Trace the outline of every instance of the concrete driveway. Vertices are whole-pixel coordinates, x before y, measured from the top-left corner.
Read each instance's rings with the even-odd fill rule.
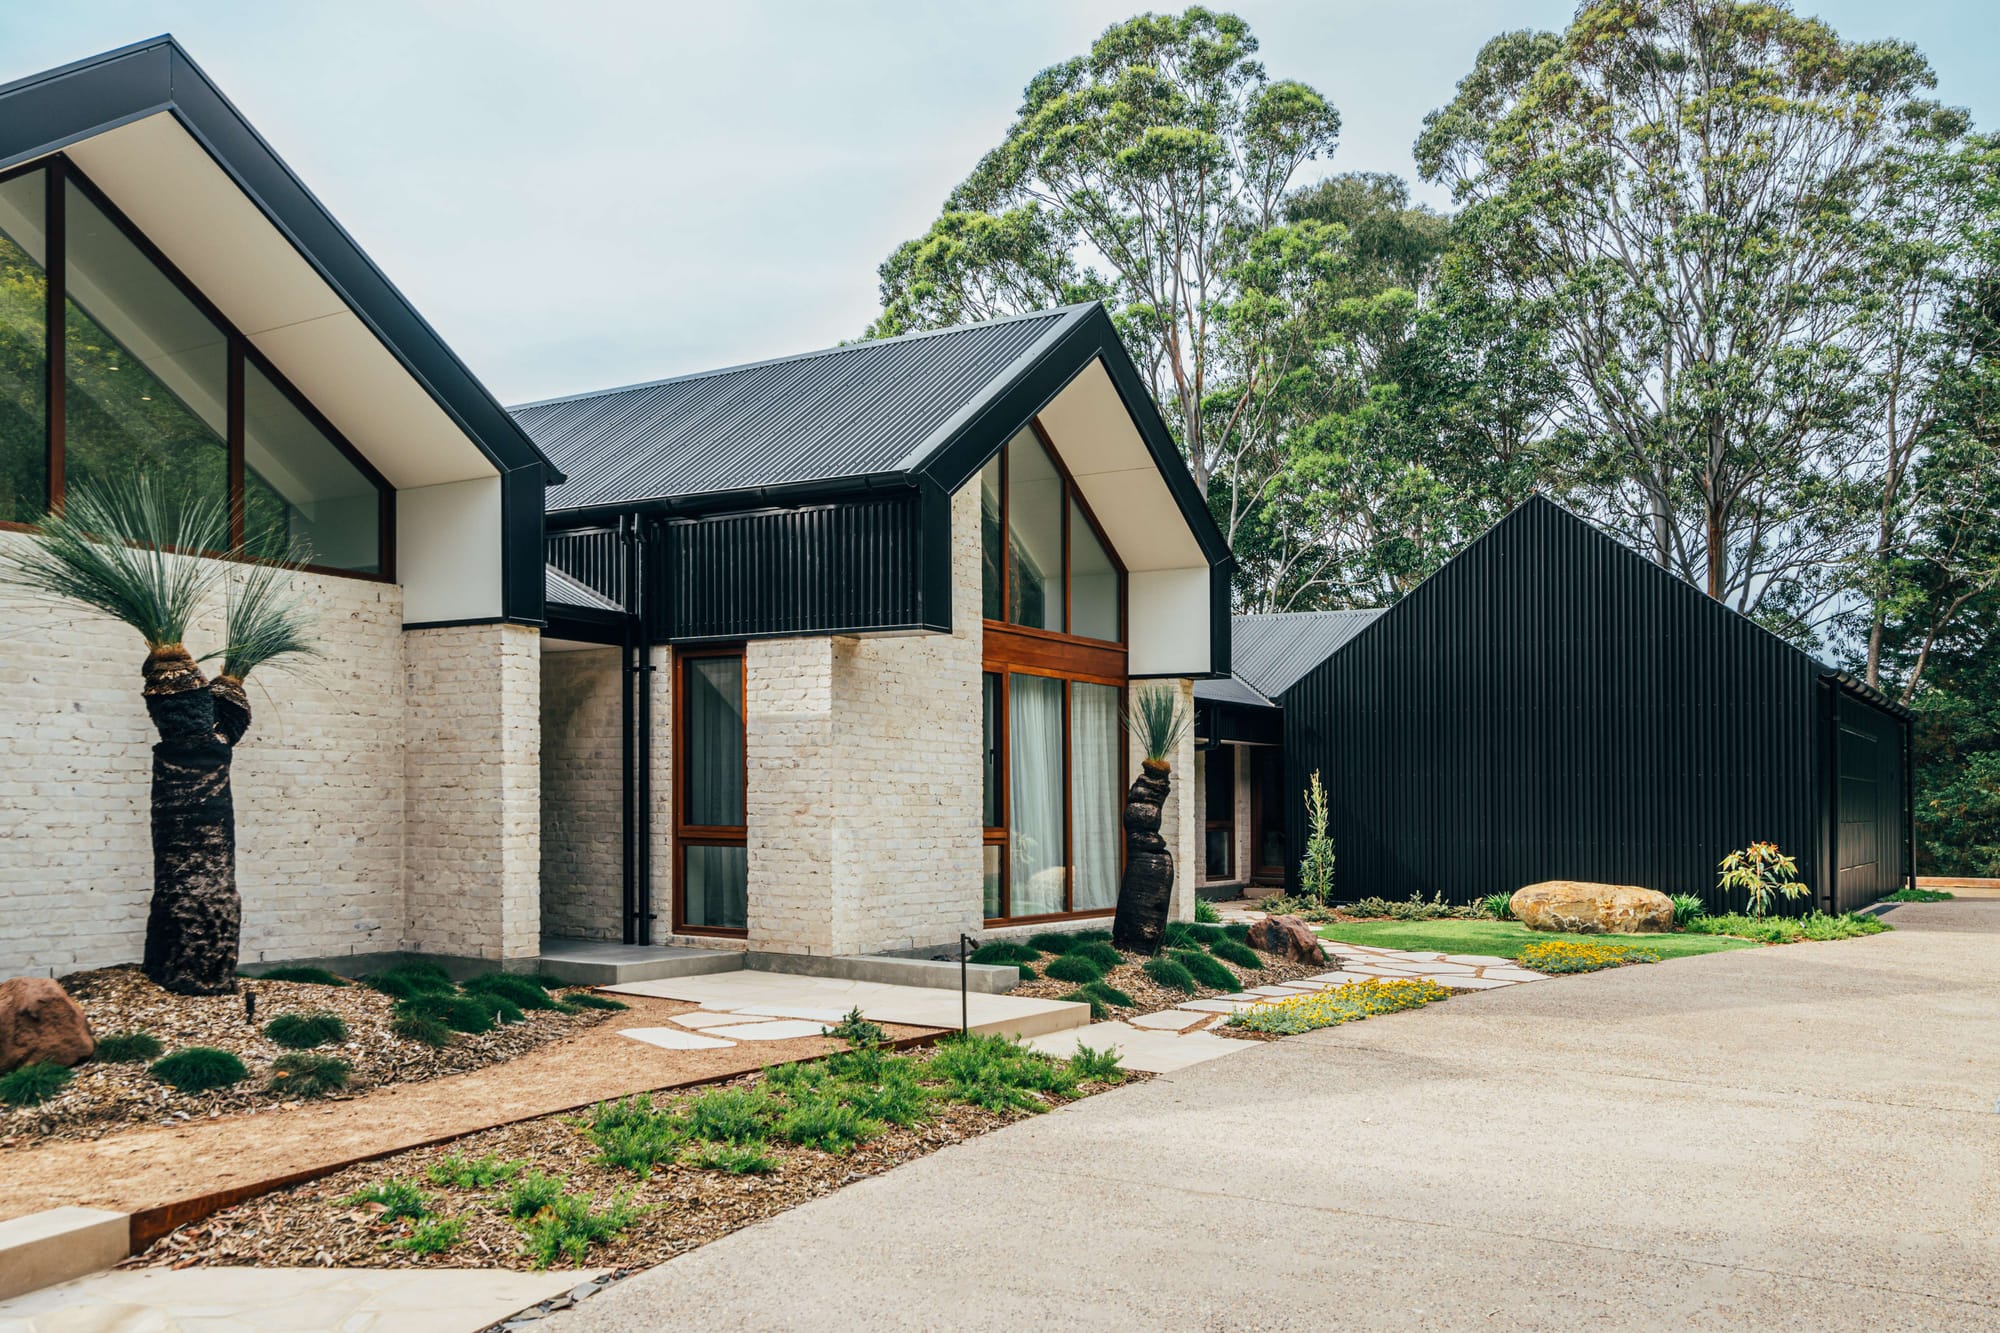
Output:
[[[1291,1039],[1103,1096],[923,1159],[721,1240],[623,1284],[540,1327],[555,1333],[584,1329],[1283,1329],[2000,1329],[2000,901],[1895,908],[1896,932],[1864,940],[1732,952],[1456,998],[1442,1005]]]

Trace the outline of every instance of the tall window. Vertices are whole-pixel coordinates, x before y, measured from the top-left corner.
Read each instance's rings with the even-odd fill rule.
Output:
[[[674,740],[678,756],[676,815],[677,872],[674,918],[676,932],[738,934],[747,930],[747,832],[745,806],[744,658],[738,648],[687,650],[677,654],[679,718]]]
[[[1126,759],[1121,719],[1126,675],[1123,635],[1124,573],[1037,424],[1018,434],[981,473],[985,632],[984,719],[984,900],[987,919],[1019,919],[1109,912],[1115,905],[1123,851],[1120,823]]]
[[[0,181],[0,523],[31,526],[74,486],[119,483],[144,475],[165,486],[168,502],[206,501],[229,509],[231,552],[253,558],[305,557],[315,568],[387,578],[392,490],[70,164],[60,157]]]
[[[1206,752],[1204,759],[1203,789],[1204,803],[1204,879],[1211,881],[1229,880],[1233,875],[1235,855],[1236,763],[1237,747],[1229,745],[1221,745]]]

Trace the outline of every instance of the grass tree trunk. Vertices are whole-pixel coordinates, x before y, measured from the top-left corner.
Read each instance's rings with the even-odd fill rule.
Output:
[[[1126,862],[1113,925],[1114,944],[1120,948],[1151,954],[1159,952],[1170,913],[1174,873],[1174,856],[1160,833],[1164,808],[1170,789],[1170,768],[1165,764],[1148,758],[1129,789],[1123,816],[1126,844]]]
[[[153,749],[151,801],[154,882],[143,959],[144,973],[164,989],[181,994],[223,994],[235,989],[241,910],[236,881],[234,817],[230,777],[232,748],[218,731],[218,699],[195,662],[183,647],[153,650],[144,667],[144,698],[159,738]],[[240,728],[226,717],[237,736],[248,723],[246,706]],[[234,700],[219,711],[234,714]]]

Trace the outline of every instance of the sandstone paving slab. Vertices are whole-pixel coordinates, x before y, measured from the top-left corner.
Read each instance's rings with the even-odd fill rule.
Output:
[[[647,995],[693,1003],[705,1009],[760,1010],[760,1016],[789,1017],[819,1025],[835,1020],[816,1017],[828,1013],[843,1015],[856,1008],[870,1021],[955,1030],[961,1022],[961,996],[956,990],[747,970],[631,983],[601,988],[610,993]],[[1001,994],[972,993],[967,1004],[970,1028],[977,1032],[1027,1037],[1084,1025],[1089,1021],[1089,1007],[1083,1004]]]
[[[1029,1039],[1027,1046],[1055,1058],[1067,1058],[1080,1044],[1095,1049],[1116,1048],[1125,1068],[1162,1075],[1218,1058],[1254,1050],[1260,1043],[1218,1036],[1209,1032],[1175,1033],[1135,1028],[1122,1022],[1112,1021]]]
[[[1140,1014],[1125,1021],[1137,1028],[1181,1032],[1211,1021],[1214,1016],[1182,1009],[1173,1009],[1147,1014]]]
[[[9,1333],[78,1333],[195,1330],[301,1333],[472,1333],[592,1280],[596,1273],[567,1271],[528,1273],[494,1269],[332,1269],[206,1267],[177,1270],[158,1268],[111,1270],[0,1303],[0,1328]]]
[[[623,1029],[619,1035],[666,1050],[696,1050],[728,1048],[736,1043],[705,1034],[667,1027]]]
[[[1226,999],[1201,999],[1185,1001],[1175,1007],[1178,1009],[1214,1014],[1232,1014],[1250,1006],[1258,997],[1253,997],[1249,1002],[1234,1001]]]
[[[698,1030],[721,1025],[736,1024],[752,1021],[740,1012],[697,1010],[692,1012],[675,1016],[673,1022],[679,1025]]]
[[[749,1005],[736,1010],[738,1014],[810,1020],[826,1024],[835,1024],[844,1020],[849,1011],[832,1008],[815,1008],[808,1006],[762,1005]]]
[[[823,1022],[779,1019],[747,1024],[732,1025],[707,1029],[708,1035],[746,1041],[769,1041],[823,1035],[826,1026]]]
[[[1443,955],[1444,961],[1480,967],[1503,966],[1513,966],[1513,960],[1497,956],[1464,954],[1466,955]]]
[[[1337,986],[1365,980],[1378,979],[1375,975],[1348,970],[1340,970],[1316,975],[1309,979],[1327,986]]]

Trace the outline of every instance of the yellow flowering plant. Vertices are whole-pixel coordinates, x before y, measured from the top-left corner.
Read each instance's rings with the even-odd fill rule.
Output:
[[[1264,1034],[1291,1035],[1420,1006],[1450,997],[1451,991],[1429,979],[1388,980],[1370,979],[1336,986],[1323,991],[1261,1002],[1231,1016],[1226,1026]]]
[[[1559,974],[1589,972],[1634,963],[1660,962],[1660,955],[1655,951],[1634,946],[1587,941],[1551,940],[1527,945],[1516,958],[1520,966],[1546,974]]]

